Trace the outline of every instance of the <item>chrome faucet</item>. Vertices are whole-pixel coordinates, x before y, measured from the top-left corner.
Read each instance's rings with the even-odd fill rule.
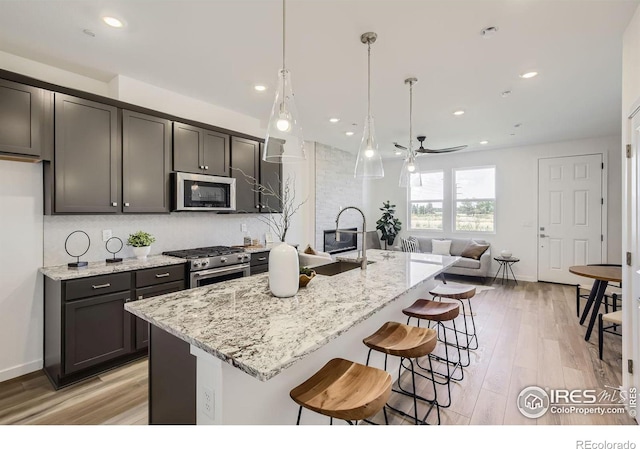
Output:
[[[358,234],[361,233],[362,235],[362,257],[358,257],[357,260],[360,264],[362,270],[365,270],[367,268],[366,245],[366,220],[365,215],[362,210],[357,207],[349,206],[342,209],[338,214],[336,218],[336,240],[340,240],[340,233]],[[353,231],[339,230],[339,219],[342,213],[349,209],[353,209],[357,211],[362,215],[363,221],[362,231]]]

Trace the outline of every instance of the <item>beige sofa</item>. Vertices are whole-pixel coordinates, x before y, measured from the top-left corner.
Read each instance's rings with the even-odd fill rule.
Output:
[[[444,273],[448,274],[481,277],[486,278],[490,276],[491,258],[491,249],[490,247],[481,255],[479,260],[465,257],[461,257],[462,252],[470,241],[474,241],[479,244],[489,244],[489,242],[480,239],[460,238],[436,238],[436,240],[451,240],[450,254],[453,256],[460,256],[461,258],[451,267]],[[432,253],[432,241],[435,238],[418,236],[413,236],[418,241],[420,253]]]

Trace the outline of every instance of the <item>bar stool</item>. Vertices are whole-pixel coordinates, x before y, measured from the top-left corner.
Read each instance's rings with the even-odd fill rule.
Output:
[[[399,390],[390,390],[413,398],[414,414],[413,416],[392,406],[387,403],[386,406],[404,417],[414,418],[415,424],[426,424],[426,420],[435,406],[437,413],[437,423],[440,424],[440,412],[436,394],[432,401],[417,394],[415,379],[415,371],[412,359],[423,357],[431,353],[435,347],[437,342],[436,330],[416,327],[394,322],[387,322],[373,334],[363,340],[364,344],[370,348],[367,357],[367,367],[373,350],[380,352],[385,355],[384,368],[387,369],[387,359],[389,355],[400,357],[398,384]],[[409,362],[412,382],[412,391],[408,392],[401,387],[401,375],[405,360]],[[423,418],[419,420],[417,403],[418,399],[431,404]],[[436,387],[434,383],[433,387],[435,392]],[[429,361],[431,367],[431,359]]]
[[[476,327],[471,303],[470,299],[474,297],[476,292],[475,286],[450,286],[438,285],[429,292],[433,297],[439,301],[443,298],[457,300],[462,307],[462,311],[464,326],[464,331],[455,331],[465,336],[466,344],[458,345],[460,349],[465,350],[467,355],[467,363],[462,363],[462,367],[467,367],[470,363],[470,350],[474,350],[478,349],[478,341]],[[471,333],[467,321],[467,316],[464,300],[466,300],[469,308],[469,315],[471,318]],[[452,330],[452,328],[444,326],[445,329]]]
[[[329,417],[332,425],[334,418],[346,420],[350,425],[373,416],[383,409],[390,396],[392,381],[391,376],[385,371],[343,359],[336,358],[331,360],[312,376],[304,382],[290,391],[290,397],[300,406],[296,425],[300,424],[301,415],[303,407]],[[384,410],[385,422],[387,422],[386,410]]]
[[[441,330],[443,331],[443,340],[445,353],[444,357],[432,353],[427,356],[431,359],[443,363],[446,367],[446,373],[427,368],[421,365],[419,361],[416,362],[421,369],[430,372],[431,376],[427,376],[418,372],[417,374],[432,381],[433,382],[447,387],[448,399],[446,403],[442,401],[438,402],[440,407],[446,408],[451,405],[451,381],[462,381],[464,377],[464,373],[462,363],[462,358],[455,320],[459,315],[460,307],[458,303],[444,302],[440,302],[424,299],[418,299],[413,304],[402,311],[407,317],[407,325],[409,325],[412,318],[417,319],[417,325],[420,326],[420,320],[426,320],[430,323],[426,326],[431,328],[431,321],[436,322],[438,338]],[[449,354],[449,344],[447,340],[447,327],[442,323],[451,321],[456,343],[453,347],[457,349],[457,359],[453,361]],[[434,374],[444,379],[443,381],[438,381],[433,378]],[[458,369],[460,372],[458,376],[454,375]]]

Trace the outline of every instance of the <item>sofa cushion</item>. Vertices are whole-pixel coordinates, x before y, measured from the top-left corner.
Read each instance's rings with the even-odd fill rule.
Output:
[[[432,242],[432,254],[443,255],[451,255],[450,251],[452,240],[435,240],[435,238]]]
[[[419,252],[419,245],[417,239],[414,237],[410,237],[406,239],[402,238],[401,239],[401,248],[403,252]]]
[[[469,243],[470,239],[466,238],[462,239],[463,238],[455,238],[450,240],[453,242],[451,243],[450,254],[454,256],[460,256],[467,245]]]
[[[304,251],[303,252],[304,254],[317,255],[317,254],[316,250],[315,250],[308,244]]]
[[[479,260],[481,255],[488,249],[490,245],[486,244],[481,244],[471,240],[464,249],[459,256]]]
[[[462,257],[453,265],[456,267],[463,268],[467,268],[478,269],[482,266],[481,265],[479,260],[472,259],[470,258]]]

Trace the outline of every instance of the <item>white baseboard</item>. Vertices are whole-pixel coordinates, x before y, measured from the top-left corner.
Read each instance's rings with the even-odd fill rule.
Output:
[[[43,359],[39,359],[34,361],[8,368],[0,370],[0,382],[8,380],[36,371],[43,369]]]

